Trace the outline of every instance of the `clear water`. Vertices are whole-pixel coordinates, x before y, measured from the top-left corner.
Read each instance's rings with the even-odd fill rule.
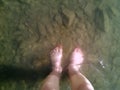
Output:
[[[120,32],[119,27],[120,29],[120,1],[118,0],[1,0],[0,3],[0,90],[40,90],[43,81],[50,71],[51,66],[50,65],[49,53],[52,48],[57,44],[61,43],[64,47],[64,56],[62,64],[64,68],[69,62],[68,58],[70,53],[74,47],[79,46],[82,48],[85,55],[85,62],[82,66],[82,72],[91,82],[96,90],[120,90],[120,38],[119,36]],[[61,90],[70,90],[70,86],[69,81],[65,73],[61,80],[60,86]]]

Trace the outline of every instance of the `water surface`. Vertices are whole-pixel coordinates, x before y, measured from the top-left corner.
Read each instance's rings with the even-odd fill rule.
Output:
[[[95,88],[95,90],[120,90],[120,49],[120,38],[119,36],[120,32],[119,28],[120,18],[120,0],[1,0],[0,3],[0,90],[39,90],[39,87],[41,87],[43,80],[49,73],[51,69],[49,54],[50,50],[53,49],[56,44],[62,44],[64,48],[64,56],[62,66],[65,67],[69,64],[69,55],[75,46],[80,46],[85,54],[85,62],[82,66],[82,72],[91,82]],[[61,84],[61,90],[70,90],[70,86],[69,81],[66,74],[62,77]]]

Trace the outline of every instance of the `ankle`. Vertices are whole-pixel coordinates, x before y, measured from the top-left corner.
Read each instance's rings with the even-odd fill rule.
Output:
[[[68,72],[72,74],[77,73],[79,72],[80,66],[81,65],[77,65],[71,64],[68,66]]]
[[[62,67],[60,66],[55,66],[51,69],[54,71],[58,73],[61,73],[62,71]]]

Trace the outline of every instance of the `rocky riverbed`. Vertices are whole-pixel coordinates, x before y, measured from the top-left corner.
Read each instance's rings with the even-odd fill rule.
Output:
[[[119,34],[120,34],[119,28],[120,18],[120,9],[119,0],[1,0],[0,3],[0,90],[38,90],[41,83],[45,77],[50,71],[50,63],[49,52],[57,45],[62,43],[64,51],[64,56],[62,66],[65,67],[69,64],[69,56],[71,52],[76,46],[80,46],[84,52],[85,60],[84,64],[82,66],[81,72],[91,81],[96,90],[120,90],[120,85],[119,87],[120,81],[119,77],[120,75],[120,44],[120,38]],[[67,78],[63,79],[61,83],[61,90],[70,90],[70,87]]]

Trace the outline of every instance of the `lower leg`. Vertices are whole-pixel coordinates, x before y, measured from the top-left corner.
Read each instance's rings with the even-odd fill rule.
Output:
[[[48,75],[48,76],[45,80],[41,90],[59,90],[59,82],[61,74],[61,69],[60,71],[56,70],[58,71],[54,70]]]
[[[78,71],[77,72],[73,70],[73,71],[69,69],[69,75],[71,84],[72,90],[94,90],[94,89],[92,85],[88,79],[82,74]],[[70,68],[70,67],[69,66],[69,68]]]
[[[51,53],[51,57],[52,65],[53,66],[52,71],[45,80],[41,90],[59,90],[59,82],[62,70],[61,64],[62,54],[62,47],[58,46],[60,47],[56,47]]]
[[[81,63],[82,65],[83,60],[84,60],[82,52],[79,48],[76,48],[73,52],[70,60],[71,60],[70,64],[68,68],[69,75],[71,84],[72,90],[94,90],[93,86],[92,85],[88,79],[82,74],[81,74],[79,70],[80,66]]]

